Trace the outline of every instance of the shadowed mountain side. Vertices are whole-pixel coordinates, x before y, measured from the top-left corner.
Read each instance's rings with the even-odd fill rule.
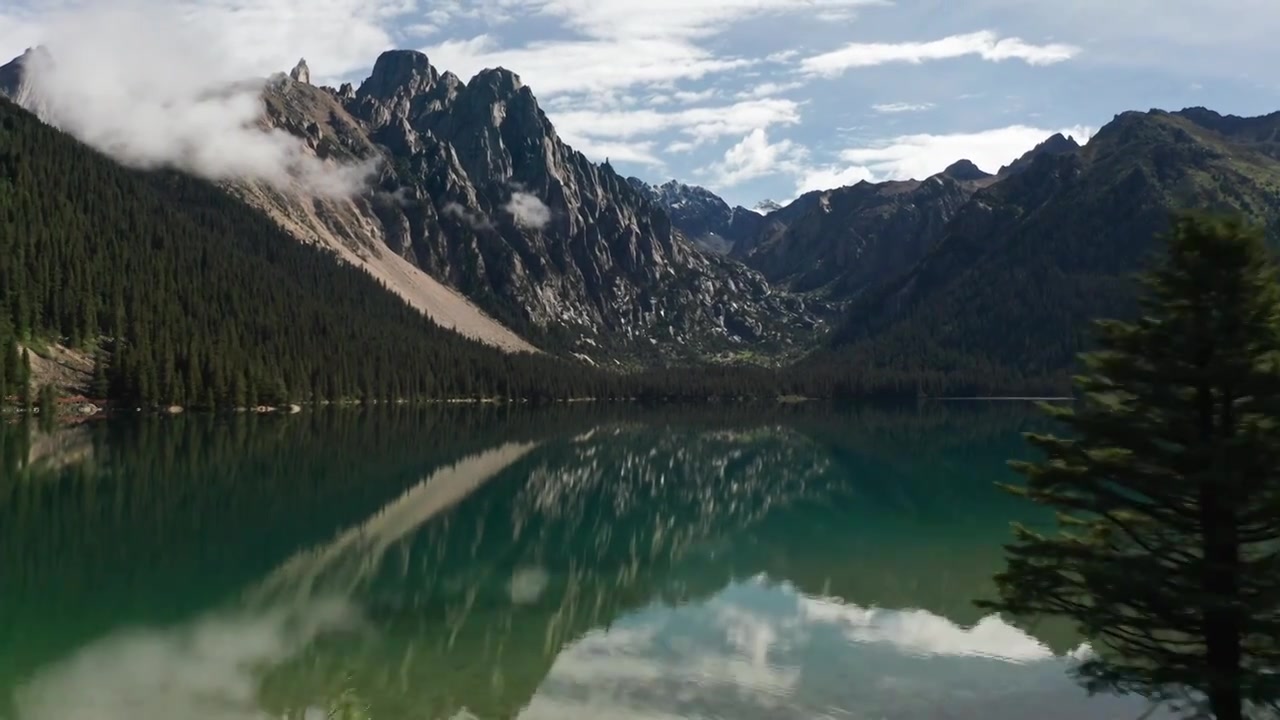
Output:
[[[1083,148],[1059,138],[1047,151],[1019,161],[1003,180],[977,192],[957,213],[936,245],[910,271],[887,278],[855,300],[845,325],[833,336],[846,361],[870,369],[891,363],[896,371],[922,379],[935,372],[989,379],[987,383],[1013,391],[1064,392],[1074,355],[1089,345],[1092,318],[1127,317],[1136,312],[1134,275],[1150,260],[1159,243],[1152,238],[1167,226],[1170,211],[1179,208],[1237,212],[1264,225],[1273,246],[1280,243],[1280,114],[1242,120],[1195,108],[1179,112],[1125,112],[1106,125]]]

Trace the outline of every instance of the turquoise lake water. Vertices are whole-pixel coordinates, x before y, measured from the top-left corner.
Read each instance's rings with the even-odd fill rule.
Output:
[[[1084,642],[1068,627],[1045,622],[1028,629],[976,610],[972,600],[989,595],[1012,520],[1044,524],[1048,517],[993,486],[1013,478],[1004,461],[1027,454],[1019,433],[1045,424],[1022,403],[961,403],[895,407],[760,406],[684,409],[595,408],[318,411],[280,417],[183,417],[102,423],[50,433],[0,430],[0,720],[93,720],[319,718],[343,702],[375,720],[768,718],[949,719],[1077,718],[1135,720],[1148,708],[1137,698],[1087,697],[1066,672]]]

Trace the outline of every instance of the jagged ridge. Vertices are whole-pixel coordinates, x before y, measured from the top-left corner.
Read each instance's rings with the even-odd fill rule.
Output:
[[[361,87],[319,88],[281,76],[266,91],[269,123],[308,138],[318,155],[340,160],[379,157],[384,163],[377,190],[360,212],[376,219],[380,232],[354,232],[355,242],[368,248],[382,244],[413,265],[457,289],[511,327],[543,346],[596,358],[658,360],[703,358],[750,345],[757,350],[784,354],[820,325],[803,301],[773,291],[763,277],[738,264],[702,253],[681,239],[666,213],[606,164],[595,165],[561,141],[530,90],[515,73],[500,68],[483,71],[466,84],[450,72],[439,73],[420,52],[390,51],[381,56]],[[353,237],[350,228],[340,228],[339,237]]]

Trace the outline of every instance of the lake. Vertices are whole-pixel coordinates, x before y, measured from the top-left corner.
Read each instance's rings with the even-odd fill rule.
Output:
[[[959,719],[1076,718],[1137,720],[1148,708],[1138,698],[1088,697],[1066,673],[1083,644],[1069,626],[1044,623],[1026,629],[978,611],[971,601],[990,595],[1011,522],[1048,523],[1048,515],[996,489],[994,482],[1014,480],[1005,459],[1028,456],[1019,434],[1046,424],[1024,403],[932,403],[896,407],[752,406],[646,409],[622,406],[319,410],[288,416],[194,416],[117,420],[44,433],[12,426],[0,431],[0,718],[7,720],[92,720],[324,718],[332,708],[356,709],[373,720],[769,718]]]

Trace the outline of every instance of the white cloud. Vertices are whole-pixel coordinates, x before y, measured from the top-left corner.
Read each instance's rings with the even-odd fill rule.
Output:
[[[326,632],[357,627],[359,617],[354,608],[346,602],[330,598],[272,609],[219,611],[173,627],[127,629],[93,640],[66,657],[40,668],[15,691],[13,700],[18,718],[25,720],[66,720],[74,717],[104,720],[181,717],[190,720],[260,720],[265,717],[259,706],[260,669],[286,662]]]
[[[1080,143],[1086,142],[1094,130],[1086,126],[1075,126],[1056,130],[1017,125],[972,133],[904,135],[839,152],[840,163],[802,167],[796,174],[796,192],[800,194],[813,190],[822,190],[851,185],[863,180],[877,182],[888,180],[921,179],[938,173],[957,160],[968,159],[987,172],[995,172],[1057,132],[1072,136]]]
[[[871,107],[875,112],[883,114],[890,114],[928,111],[936,106],[932,103],[887,103],[885,104],[876,104]]]
[[[664,163],[654,152],[654,142],[648,141],[630,142],[596,138],[585,135],[579,135],[569,131],[560,131],[561,138],[573,148],[595,162],[602,162],[606,160],[626,162],[655,167],[663,167]]]
[[[28,48],[38,44],[42,35],[42,29],[33,18],[24,13],[0,10],[0,65],[7,63],[10,59],[18,56]]]
[[[403,34],[407,37],[414,38],[423,38],[438,34],[441,30],[438,26],[428,23],[416,23],[405,26],[402,30]]]
[[[693,104],[702,102],[713,99],[718,95],[717,91],[713,88],[701,91],[679,91],[672,94],[672,98],[679,103],[688,104]]]
[[[635,138],[675,131],[690,137],[673,143],[677,150],[778,123],[799,122],[797,103],[741,104],[660,114],[655,108],[671,104],[697,105],[718,96],[716,89],[675,90],[677,83],[745,69],[760,60],[709,47],[702,41],[725,33],[736,21],[795,12],[847,12],[862,7],[887,4],[882,0],[659,0],[638,4],[629,0],[490,0],[478,8],[454,1],[436,5],[428,20],[441,25],[455,17],[485,17],[489,11],[555,18],[578,37],[508,44],[487,33],[464,39],[452,38],[423,49],[436,65],[467,77],[486,67],[502,66],[515,70],[555,112],[553,119],[559,132],[576,148],[596,160],[606,157],[654,166],[663,165],[648,143],[636,144]],[[668,92],[650,95],[645,110],[622,110],[632,104],[613,103],[612,93],[641,88],[641,97],[662,88]],[[738,99],[763,99],[791,87],[775,83],[743,95]],[[795,50],[771,54],[770,62],[783,62],[796,56]]]
[[[726,0],[651,0],[642,4],[630,0],[510,0],[503,5],[521,7],[542,14],[561,18],[572,28],[591,37],[617,39],[634,37],[694,39],[720,34],[731,24],[754,17],[800,12],[806,13],[848,11],[869,6],[886,5],[886,0]]]
[[[681,79],[698,79],[710,74],[744,66],[748,60],[718,57],[709,51],[683,41],[661,38],[633,37],[612,39],[536,42],[517,48],[503,48],[490,35],[480,35],[466,40],[448,40],[423,49],[438,67],[451,70],[465,78],[470,77],[482,69],[500,66],[515,70],[527,84],[537,89],[540,98],[563,93],[582,93],[614,90]]]
[[[751,87],[736,94],[736,98],[743,99],[760,98],[773,96],[803,87],[805,83],[797,82],[778,83],[776,82],[766,82]]]
[[[1054,657],[1053,652],[1037,639],[1006,623],[997,615],[986,616],[971,628],[963,628],[945,618],[923,610],[888,610],[847,605],[828,600],[804,597],[799,600],[802,615],[812,621],[840,625],[851,640],[861,643],[887,643],[910,655],[943,656],[977,656],[1019,663],[1047,660]]]
[[[444,215],[453,217],[465,223],[474,229],[479,231],[492,229],[493,225],[488,218],[478,212],[473,212],[456,202],[450,201],[443,206],[442,211]]]
[[[696,141],[744,134],[752,130],[779,124],[788,125],[800,122],[799,102],[781,99],[759,99],[739,102],[725,106],[706,106],[670,112],[662,112],[650,109],[612,112],[572,111],[558,114],[555,120],[557,128],[563,133],[579,137],[632,138],[676,130]]]
[[[862,181],[871,181],[873,177],[871,171],[864,167],[855,166],[838,167],[834,166],[804,168],[797,176],[796,187],[796,195],[816,190],[827,190],[856,184]]]
[[[1088,60],[1106,66],[1137,66],[1190,76],[1238,77],[1243,67],[1260,68],[1273,66],[1280,56],[1274,37],[1280,33],[1280,4],[1270,0],[1141,0],[1071,0],[1068,13],[1051,3],[1029,3],[1024,0],[966,0],[966,7],[976,15],[998,18],[1031,32],[1055,33],[1070,37],[1088,37]]]
[[[311,155],[299,139],[283,131],[266,131],[255,124],[262,112],[261,81],[253,81],[254,58],[225,52],[226,37],[204,17],[150,1],[107,5],[81,5],[47,17],[42,40],[49,53],[33,53],[28,63],[27,101],[49,121],[123,163],[144,168],[173,167],[216,180],[256,179],[282,186],[299,184],[308,191],[326,194],[346,194],[360,189],[372,166],[339,167]]]
[[[883,43],[852,43],[838,50],[806,58],[801,61],[801,69],[810,75],[837,76],[849,69],[869,67],[891,63],[918,63],[976,55],[987,61],[1021,60],[1031,65],[1046,65],[1068,60],[1080,51],[1079,47],[1063,44],[1032,45],[1017,37],[1001,38],[993,31],[980,31],[927,42]]]
[[[967,159],[991,173],[1018,157],[1056,132],[1072,136],[1082,144],[1092,135],[1093,129],[1083,126],[1055,129],[1047,129],[1015,125],[1007,127],[972,133],[903,135],[871,146],[846,149],[839,154],[843,162],[867,168],[877,180],[916,178],[921,179],[940,172],[957,160]]]
[[[715,185],[723,187],[733,186],[749,180],[778,173],[796,173],[801,167],[801,163],[807,154],[806,149],[787,139],[771,144],[765,129],[758,127],[725,152],[722,160],[708,168]]]
[[[632,110],[573,110],[556,113],[554,120],[558,133],[572,147],[598,163],[606,159],[641,164],[660,168],[666,164],[655,152],[654,136],[675,133],[684,139],[666,141],[663,150],[668,153],[685,153],[722,138],[745,135],[757,129],[766,129],[775,125],[794,125],[800,121],[799,102],[779,99],[758,99],[721,106],[707,106],[664,112],[652,108]]]
[[[532,229],[542,229],[551,221],[551,211],[541,199],[531,194],[520,191],[513,193],[511,200],[502,208],[511,215],[519,225]]]

